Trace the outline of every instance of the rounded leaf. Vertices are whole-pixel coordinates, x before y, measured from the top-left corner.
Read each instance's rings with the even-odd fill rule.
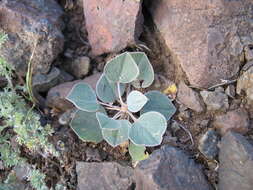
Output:
[[[132,85],[136,88],[146,88],[150,86],[153,83],[154,79],[154,71],[152,66],[148,58],[145,53],[141,52],[132,52],[130,53],[132,57],[135,61],[135,62],[138,66],[140,73],[135,81],[132,82]]]
[[[162,137],[166,130],[167,126],[167,122],[164,116],[161,114],[157,112],[147,112],[140,116],[140,117],[133,125],[130,130],[129,138],[135,145],[152,146],[156,146],[161,144],[162,140]]]
[[[98,143],[102,141],[103,139],[102,132],[98,122],[96,118],[96,112],[89,112],[78,110],[75,114],[75,115],[71,122],[70,121],[70,125],[73,130],[78,136],[80,139],[86,142],[91,142]],[[103,112],[105,112],[103,108],[101,108]]]
[[[139,69],[131,55],[127,52],[121,54],[108,62],[105,66],[104,71],[105,75],[109,81],[116,82],[125,83],[129,83],[133,81],[138,77],[139,73]]]
[[[136,145],[130,142],[129,147],[129,153],[132,159],[132,161],[139,161],[144,160],[148,158],[148,153],[145,153],[146,148],[144,147],[146,146],[142,146]]]
[[[98,112],[96,113],[96,117],[99,123],[100,128],[102,129],[106,129],[111,130],[116,129],[120,127],[120,123],[115,120],[110,118],[106,115],[102,113]]]
[[[83,111],[94,112],[98,110],[99,109],[99,105],[97,101],[96,95],[94,91],[88,84],[81,82],[74,85],[74,86],[71,90],[66,99],[73,103],[77,108]]]
[[[176,110],[176,109],[171,100],[165,95],[158,91],[151,91],[145,94],[145,95],[149,100],[145,105],[141,111],[141,114],[151,111],[155,111],[160,113],[168,120],[175,114]]]
[[[140,92],[135,90],[136,91],[132,91],[127,97],[127,102],[128,110],[132,112],[137,112],[141,110],[143,106],[147,103],[148,99],[145,95]]]
[[[116,129],[109,129],[103,128],[102,131],[103,138],[105,139],[107,143],[114,147],[115,147],[128,140],[129,136],[129,130],[131,126],[131,123],[127,120],[117,120],[118,124],[119,127]]]
[[[96,85],[96,91],[98,98],[102,101],[107,103],[111,103],[118,99],[117,84],[114,82],[110,81],[106,78],[104,74],[102,74]],[[125,89],[125,84],[120,84],[121,97],[124,93]]]

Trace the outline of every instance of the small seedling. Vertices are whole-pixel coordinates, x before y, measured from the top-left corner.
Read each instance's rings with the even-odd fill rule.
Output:
[[[160,145],[162,141],[162,137],[166,130],[167,126],[167,122],[175,112],[176,108],[168,97],[158,91],[151,91],[144,94],[139,90],[149,87],[153,83],[154,77],[154,71],[145,53],[139,52],[126,52],[114,58],[105,65],[104,71],[97,83],[96,88],[96,93],[88,84],[81,82],[75,85],[66,98],[75,105],[78,109],[70,124],[75,133],[84,141],[100,143],[103,139],[113,147],[123,144],[127,141],[129,145],[129,152],[134,162],[147,158],[145,151],[145,147],[150,147]]]

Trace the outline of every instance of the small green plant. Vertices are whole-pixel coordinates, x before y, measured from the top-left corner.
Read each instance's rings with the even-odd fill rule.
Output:
[[[168,97],[158,91],[151,91],[144,94],[138,89],[147,88],[153,83],[154,77],[154,71],[145,53],[139,52],[126,52],[114,58],[105,65],[104,71],[96,85],[96,93],[88,84],[81,82],[75,85],[66,98],[75,105],[78,109],[70,124],[75,133],[84,141],[100,143],[103,139],[112,146],[115,147],[127,141],[129,142],[129,152],[134,162],[135,161],[146,159],[145,147],[150,147],[160,145],[162,141],[162,137],[166,130],[167,126],[167,122],[175,112],[176,108]],[[112,119],[108,116],[112,114]],[[133,87],[136,89],[131,91]],[[105,109],[109,111],[107,113]]]

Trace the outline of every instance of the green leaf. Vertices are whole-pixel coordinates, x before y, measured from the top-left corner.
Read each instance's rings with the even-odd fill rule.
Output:
[[[160,113],[168,120],[175,114],[176,110],[176,109],[171,100],[166,96],[158,91],[151,91],[145,94],[145,95],[149,100],[145,105],[141,111],[140,113],[142,114],[151,111],[155,111]]]
[[[116,129],[107,129],[103,128],[102,130],[102,134],[104,138],[111,146],[115,147],[128,140],[129,136],[129,130],[131,126],[131,123],[127,120],[118,120],[115,122],[117,122],[119,127]]]
[[[161,144],[162,140],[162,137],[166,130],[167,126],[167,122],[164,116],[161,114],[157,112],[147,112],[140,116],[140,117],[133,125],[130,130],[129,138],[135,145],[152,146],[156,146]]]
[[[70,125],[73,130],[78,136],[80,139],[86,142],[91,142],[98,143],[102,141],[103,139],[102,132],[96,117],[96,112],[89,112],[78,110],[75,114],[75,115],[70,124]],[[104,107],[103,109],[101,106],[99,111],[105,113]]]
[[[135,90],[136,91],[133,91],[129,94],[127,98],[127,102],[128,110],[132,112],[137,112],[141,110],[143,106],[147,103],[148,99],[147,97],[140,92]]]
[[[96,87],[96,91],[98,98],[102,101],[107,103],[111,103],[118,99],[117,84],[114,82],[112,82],[107,79],[103,73],[100,78],[98,82],[97,83]],[[121,96],[124,94],[125,88],[125,84],[120,84],[120,88]]]
[[[81,82],[74,86],[68,95],[66,99],[73,103],[77,108],[83,111],[92,112],[94,112],[98,110],[99,109],[99,105],[97,101],[95,92],[93,90],[88,84]]]
[[[121,54],[110,61],[105,65],[104,71],[105,75],[109,81],[116,82],[125,83],[129,83],[133,81],[138,77],[139,73],[139,69],[131,55],[127,52]]]
[[[129,147],[129,153],[132,159],[132,161],[139,161],[147,159],[149,155],[147,154],[149,153],[145,153],[146,148],[144,147],[146,146],[139,146],[134,144],[130,142]]]
[[[132,82],[132,85],[136,88],[146,88],[150,86],[153,83],[154,79],[154,73],[152,65],[150,63],[148,58],[145,53],[141,52],[132,52],[130,53],[133,58],[138,66],[140,73],[138,77],[135,81]]]
[[[99,125],[101,128],[102,129],[109,129],[107,130],[118,129],[120,127],[120,123],[115,120],[110,118],[106,115],[102,113],[98,112],[96,113],[96,117],[99,123]]]

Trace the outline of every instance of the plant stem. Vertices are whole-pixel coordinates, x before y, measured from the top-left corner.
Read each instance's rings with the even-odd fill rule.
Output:
[[[117,82],[117,86],[118,94],[121,105],[124,105],[125,104],[122,99],[121,94],[120,88],[120,84],[121,83]]]
[[[115,106],[105,103],[98,101],[99,104],[113,108],[114,106],[115,108]]]
[[[127,111],[127,113],[133,120],[135,123],[137,120],[137,119],[131,112]]]
[[[116,119],[122,115],[122,112],[120,112],[116,113],[113,117],[113,119]]]
[[[121,108],[116,106],[114,107],[105,107],[106,109],[111,110],[121,111]]]

